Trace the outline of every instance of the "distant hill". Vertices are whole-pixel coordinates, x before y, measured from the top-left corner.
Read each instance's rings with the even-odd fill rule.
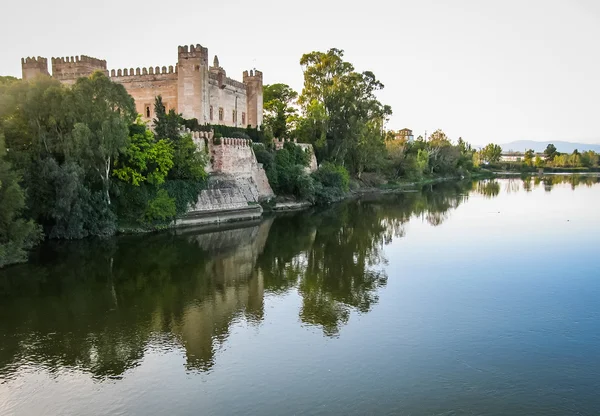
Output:
[[[550,143],[554,144],[559,152],[564,153],[571,153],[576,149],[581,152],[581,151],[592,150],[600,153],[600,144],[593,144],[577,143],[561,141],[553,141],[543,142],[524,140],[516,141],[500,145],[505,153],[506,152],[511,150],[517,152],[523,152],[528,149],[532,149],[536,152],[541,152],[546,149],[547,145]]]

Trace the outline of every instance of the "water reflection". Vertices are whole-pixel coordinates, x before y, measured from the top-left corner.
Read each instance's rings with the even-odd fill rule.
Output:
[[[336,337],[355,312],[367,313],[377,304],[380,292],[387,284],[385,245],[405,234],[405,223],[417,216],[433,226],[441,225],[473,190],[489,198],[497,196],[501,189],[499,180],[430,186],[421,191],[350,201],[322,210],[284,215],[239,227],[200,233],[190,230],[173,234],[127,237],[110,240],[47,244],[35,254],[30,264],[13,267],[0,272],[0,379],[13,377],[26,363],[53,373],[63,369],[80,369],[99,379],[120,378],[128,370],[138,365],[148,349],[179,349],[185,353],[187,371],[208,371],[215,363],[216,355],[235,324],[260,325],[264,316],[264,294],[278,296],[295,290],[302,298],[298,316],[303,324],[319,328],[325,336]],[[544,188],[559,183],[590,186],[600,180],[596,177],[553,176],[548,178],[515,179],[503,189],[512,192],[521,185],[528,191],[543,183]]]

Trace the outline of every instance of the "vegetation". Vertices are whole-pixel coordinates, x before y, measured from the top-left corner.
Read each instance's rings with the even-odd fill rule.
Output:
[[[133,100],[122,86],[112,82],[98,71],[68,87],[50,78],[41,78],[28,82],[6,77],[0,79],[0,202],[0,266],[24,259],[24,251],[40,241],[42,229],[47,237],[71,239],[114,234],[120,223],[145,227],[163,226],[184,210],[188,203],[196,198],[204,182],[205,156],[197,151],[190,135],[179,135],[180,117],[172,111],[167,114],[159,96],[156,102],[155,134],[137,119]]]
[[[543,169],[550,172],[575,172],[596,171],[600,171],[600,155],[593,151],[579,152],[576,148],[571,154],[558,152],[556,148],[553,144],[548,144],[543,153],[537,154],[531,149],[526,150],[522,160],[510,161],[500,161],[500,157],[502,150],[498,145],[490,144],[478,152],[478,158],[490,168],[494,170],[529,172],[533,172],[539,169]]]

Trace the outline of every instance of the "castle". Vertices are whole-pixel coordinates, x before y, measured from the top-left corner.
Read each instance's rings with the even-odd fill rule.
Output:
[[[176,65],[158,67],[121,69],[108,71],[106,61],[84,55],[75,57],[52,58],[52,77],[66,84],[73,84],[79,77],[86,77],[97,71],[101,71],[113,81],[123,85],[135,101],[137,111],[146,122],[154,118],[154,98],[160,95],[167,110],[173,109],[188,119],[196,118],[200,124],[217,124],[235,127],[260,126],[263,120],[263,75],[259,70],[243,71],[242,83],[226,76],[226,72],[220,65],[217,56],[214,57],[213,65],[209,67],[208,49],[198,44],[178,47],[178,60]],[[22,79],[27,80],[42,75],[49,76],[47,58],[36,57],[21,59],[22,69]]]

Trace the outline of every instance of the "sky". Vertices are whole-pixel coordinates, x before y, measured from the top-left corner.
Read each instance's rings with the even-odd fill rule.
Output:
[[[8,0],[3,4],[0,28],[0,75],[21,76],[20,59],[27,56],[55,57],[85,55],[106,59],[109,69],[171,65],[177,62],[177,45],[200,44],[209,49],[210,60],[215,53],[230,77],[241,80],[242,70],[254,68],[263,71],[265,83],[286,83],[300,92],[304,78],[299,63],[302,54],[334,47],[345,51],[345,57],[359,71],[372,70],[385,87],[378,96],[382,102],[391,105],[394,113],[386,127],[393,129],[411,128],[416,136],[442,128],[454,141],[459,137],[477,145],[524,140],[550,141],[555,140],[600,143],[598,122],[600,115],[600,0],[395,0],[345,1],[311,0],[296,1],[270,0],[186,1],[170,2],[151,0],[141,2],[108,0],[92,2],[69,0],[20,2]]]

